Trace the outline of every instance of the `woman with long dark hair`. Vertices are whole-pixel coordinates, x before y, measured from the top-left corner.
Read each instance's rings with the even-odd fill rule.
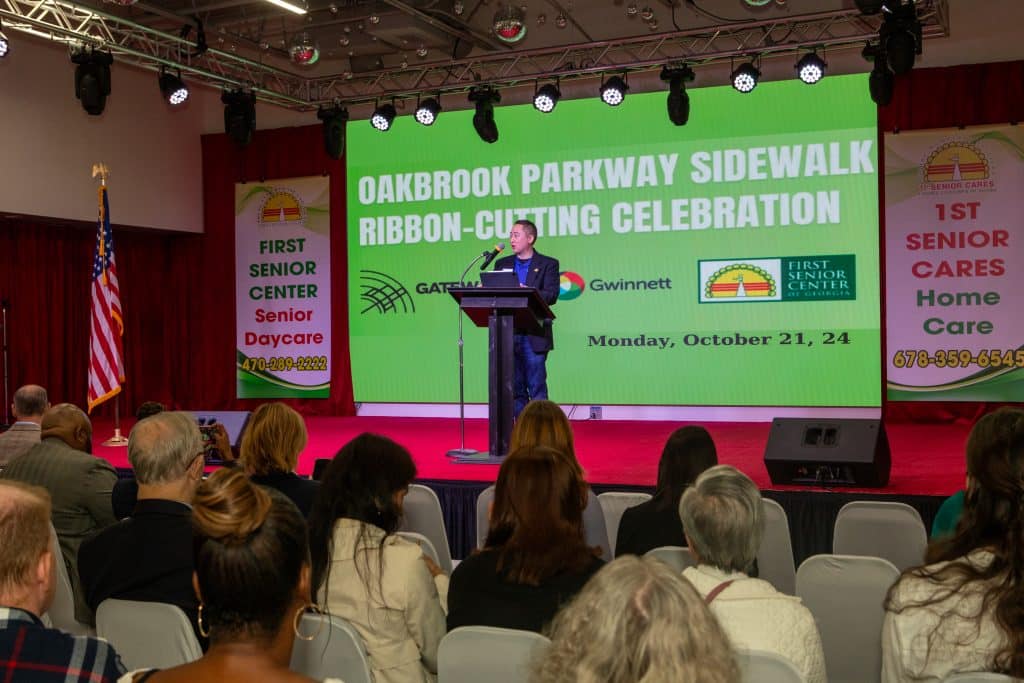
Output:
[[[408,450],[386,437],[363,433],[344,446],[326,469],[309,520],[309,527],[314,591],[325,611],[348,620],[364,639],[376,683],[417,683],[434,680],[437,669],[437,647],[445,632],[444,604],[448,579],[435,564],[426,559],[418,545],[394,535],[399,526],[405,494],[417,471]]]
[[[617,556],[629,554],[642,555],[654,548],[666,546],[686,546],[686,540],[679,514],[679,503],[683,493],[697,478],[702,472],[717,464],[717,454],[714,442],[705,428],[697,425],[689,425],[675,430],[666,442],[659,462],[656,492],[651,500],[625,510],[621,519],[616,541],[615,551]]]
[[[981,418],[970,432],[966,449],[968,483],[962,516],[953,535],[931,542],[924,566],[906,570],[887,596],[883,638],[883,682],[910,681],[940,681],[951,673],[965,671],[993,671],[1024,679],[1024,410],[1005,407]]]
[[[568,457],[554,449],[538,446],[514,451],[500,466],[484,549],[461,562],[453,573],[449,595],[448,627],[479,625],[538,631],[553,618],[559,607],[573,597],[603,564],[583,539],[582,514],[586,498],[586,487]]]

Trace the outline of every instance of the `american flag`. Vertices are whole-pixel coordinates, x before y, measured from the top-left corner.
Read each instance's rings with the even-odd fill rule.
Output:
[[[88,377],[88,410],[117,395],[121,390],[121,383],[125,381],[124,373],[122,343],[123,325],[119,289],[113,246],[112,232],[109,216],[109,208],[106,185],[101,185],[99,192],[99,215],[97,223],[97,239],[92,274],[91,309],[90,358]]]

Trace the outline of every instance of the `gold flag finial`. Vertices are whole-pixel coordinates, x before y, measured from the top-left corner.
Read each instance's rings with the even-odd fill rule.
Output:
[[[103,163],[101,162],[92,166],[92,177],[94,178],[100,176],[102,185],[106,185],[109,174],[109,168]]]

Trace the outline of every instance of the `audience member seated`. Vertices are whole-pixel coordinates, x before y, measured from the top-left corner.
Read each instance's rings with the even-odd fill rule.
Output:
[[[50,531],[50,497],[44,489],[11,481],[0,481],[0,679],[6,683],[113,683],[125,670],[110,644],[98,639],[82,636],[72,636],[62,631],[45,627],[40,617],[48,611],[53,601],[56,581],[56,563],[64,560],[53,556]]]
[[[621,557],[602,568],[557,616],[549,629],[551,645],[535,665],[531,682],[536,683],[632,683],[642,682],[715,683],[740,683],[740,674],[725,634],[693,587],[669,567],[654,558]]]
[[[797,597],[780,593],[769,582],[748,576],[760,545],[763,532],[763,516],[761,496],[754,483],[743,473],[729,465],[717,465],[703,472],[681,498],[680,514],[690,548],[698,564],[685,570],[683,574],[705,599],[734,646],[755,650],[773,652],[792,662],[802,674],[807,683],[826,683],[826,674],[823,649],[813,616]]]
[[[296,507],[289,501],[252,483],[242,472],[234,468],[220,469],[199,485],[194,498],[192,515],[196,538],[194,587],[199,600],[199,629],[209,636],[210,648],[200,660],[163,671],[134,672],[122,678],[122,683],[248,683],[307,683],[313,679],[288,670],[294,639],[314,635],[299,632],[302,615],[310,605],[310,564],[305,522]]]
[[[104,460],[91,456],[92,427],[88,417],[75,405],[64,403],[52,407],[44,414],[41,425],[41,442],[11,462],[0,475],[4,478],[44,487],[49,492],[52,502],[52,521],[56,531],[75,597],[75,619],[83,623],[92,624],[95,617],[84,601],[77,569],[77,558],[80,544],[95,532],[115,522],[111,505],[111,492],[117,477],[115,470]]]
[[[585,482],[586,476],[576,456],[572,428],[564,413],[556,403],[548,400],[538,400],[528,403],[516,420],[510,439],[510,452],[533,446],[546,446],[559,451],[569,457],[581,480]],[[602,549],[609,548],[609,540],[602,508],[595,494],[587,487],[587,500],[583,515],[584,534],[588,544]],[[605,560],[612,559],[606,556]]]
[[[181,412],[162,412],[136,423],[129,436],[128,457],[139,485],[138,501],[131,517],[103,530],[83,543],[78,555],[78,569],[86,603],[94,612],[102,601],[110,598],[168,603],[180,607],[195,627],[198,604],[192,584],[193,564],[193,536],[191,520],[191,504],[197,487],[202,478],[204,461],[201,437],[194,416]],[[205,646],[205,640],[196,629],[197,635]]]
[[[583,538],[582,515],[587,489],[578,472],[561,453],[550,448],[536,446],[515,451],[503,462],[499,471],[486,541],[483,548],[460,563],[453,573],[449,593],[448,629],[471,625],[492,626],[540,632],[562,605],[575,595],[603,564],[595,555],[596,549],[588,546]]]
[[[940,681],[953,672],[990,671],[1024,679],[1024,466],[1024,411],[1006,406],[981,418],[970,432],[966,447],[968,486],[964,499],[963,518],[952,535],[932,541],[926,555],[927,565],[906,570],[887,596],[882,639],[883,654],[882,683],[901,681]]]
[[[424,556],[419,545],[394,535],[399,525],[404,498],[417,471],[408,450],[385,437],[364,433],[344,446],[326,469],[309,520],[313,583],[324,611],[348,620],[364,639],[376,683],[417,683],[434,680],[437,669],[437,648],[445,632],[444,604],[447,598],[448,579],[434,563]]]
[[[700,473],[717,464],[717,454],[714,442],[705,427],[692,425],[677,429],[666,442],[659,462],[656,493],[651,500],[625,510],[622,516],[618,530],[615,551],[617,556],[629,554],[643,555],[651,549],[667,546],[685,546],[686,542],[679,514],[679,502],[684,490],[694,482]]]
[[[39,385],[25,385],[15,391],[11,408],[16,422],[0,435],[0,471],[4,468],[9,462],[40,442],[40,424],[44,413],[50,407],[46,390]]]
[[[307,443],[307,432],[303,418],[294,410],[282,403],[269,403],[260,406],[252,415],[244,431],[241,444],[240,462],[254,482],[277,490],[293,501],[305,517],[309,517],[315,495],[319,487],[319,482],[298,477],[294,471],[299,455]]]

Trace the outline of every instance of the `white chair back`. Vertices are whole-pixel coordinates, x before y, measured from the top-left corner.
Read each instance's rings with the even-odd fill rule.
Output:
[[[411,484],[403,505],[403,519],[399,530],[418,533],[429,538],[436,551],[439,566],[447,573],[451,573],[453,566],[441,505],[435,492],[427,486],[416,484]]]
[[[418,544],[422,549],[426,555],[430,557],[435,563],[441,566],[437,551],[430,539],[419,533],[403,531],[397,531],[396,535]]]
[[[534,632],[478,626],[456,628],[443,638],[438,648],[438,680],[442,683],[528,683],[531,663],[543,653],[550,644],[548,638]]]
[[[1020,680],[1007,675],[988,672],[965,672],[951,675],[943,679],[943,683],[1019,683]]]
[[[762,505],[764,521],[764,533],[757,556],[758,577],[769,582],[778,590],[789,595],[795,595],[795,579],[796,573],[788,520],[785,510],[776,501],[762,497]]]
[[[736,656],[740,668],[742,683],[805,683],[805,679],[793,663],[776,653],[739,648],[735,648]]]
[[[328,678],[336,678],[348,683],[374,683],[364,642],[356,630],[344,619],[335,615],[305,613],[301,620],[299,632],[305,636],[314,635],[312,641],[295,637],[290,664],[291,670],[319,681]]]
[[[641,492],[606,492],[598,495],[597,497],[602,509],[609,541],[610,550],[613,556],[616,550],[615,546],[620,522],[625,510],[650,500],[652,494]]]
[[[53,627],[74,635],[95,636],[95,630],[89,626],[76,620],[75,615],[75,601],[71,582],[55,529],[51,523],[50,527],[51,537],[51,551],[56,570],[54,599],[47,613],[44,617],[44,621],[49,621]]]
[[[876,683],[880,680],[882,655],[881,636],[884,616],[883,601],[889,589],[899,577],[900,571],[889,561],[875,557],[832,555],[815,555],[800,564],[796,577],[796,593],[813,615],[820,632],[829,683]]]
[[[478,495],[476,503],[476,530],[477,548],[483,548],[485,543],[489,525],[489,509],[494,500],[495,486],[491,485],[485,489]]]
[[[833,553],[840,555],[858,555],[880,557],[887,560],[901,570],[923,564],[928,541],[927,531],[917,510],[905,503],[878,501],[854,501],[843,506],[838,513],[834,528]]]
[[[652,557],[661,561],[680,572],[689,567],[696,566],[696,561],[689,548],[678,546],[662,546],[649,551],[644,555]]]
[[[98,636],[110,642],[128,669],[170,668],[202,658],[202,651],[188,618],[179,607],[164,603],[106,599],[97,607],[96,615]]]

